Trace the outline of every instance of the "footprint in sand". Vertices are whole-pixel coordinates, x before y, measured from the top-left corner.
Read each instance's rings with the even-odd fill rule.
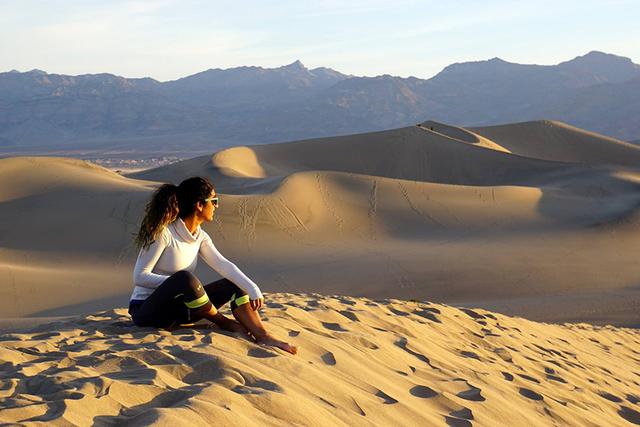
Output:
[[[620,411],[619,409],[618,413],[622,418],[631,423],[638,425],[640,425],[640,414],[639,412],[627,407],[623,406],[621,406]]]
[[[352,306],[356,305],[356,302],[345,298],[339,298],[338,301],[343,304],[346,305]]]
[[[494,333],[494,331],[490,329],[486,328],[481,328],[481,332],[484,334],[483,338],[485,337],[492,336],[499,337],[502,335]]]
[[[540,384],[540,381],[535,378],[528,375],[524,374],[517,373],[518,376],[529,381],[533,382],[537,384]]]
[[[432,389],[426,386],[420,385],[416,385],[409,390],[411,395],[421,398],[430,398],[434,397],[438,395],[439,394]]]
[[[341,332],[348,332],[348,330],[344,329],[341,325],[337,323],[327,322],[321,322],[324,328],[334,331]]]
[[[498,356],[504,361],[509,362],[513,362],[513,359],[511,354],[507,349],[503,348],[499,347],[501,348],[496,348],[494,349],[494,353]]]
[[[267,302],[266,305],[266,307],[271,308],[281,309],[285,308],[286,310],[286,307],[282,304],[274,302]]]
[[[373,342],[362,336],[354,335],[346,335],[343,337],[343,341],[344,341],[359,349],[365,348],[373,350],[378,350],[379,346]]]
[[[476,359],[477,360],[481,360],[479,356],[475,353],[470,351],[460,351],[460,353],[463,357]]]
[[[283,391],[282,388],[275,383],[265,380],[253,380],[243,384],[239,384],[232,388],[232,392],[233,391],[239,394],[263,394],[269,392],[276,392],[280,393]]]
[[[392,404],[399,403],[397,402],[399,401],[380,390],[378,390],[375,394],[375,396],[380,398],[383,402],[383,404]]]
[[[340,314],[354,322],[359,322],[359,319],[356,314],[350,311],[344,310],[342,310],[338,312],[340,313]]]
[[[487,400],[481,395],[481,389],[473,386],[467,382],[467,384],[470,388],[467,390],[457,393],[457,396],[463,399],[471,401],[479,402]]]
[[[567,381],[565,380],[561,377],[555,375],[549,374],[547,374],[546,377],[547,379],[558,382],[565,383],[566,385]]]
[[[502,374],[505,380],[509,381],[513,381],[514,377],[512,374],[503,371]]]
[[[415,310],[414,309],[413,314],[417,315],[431,321],[438,323],[443,323],[435,316],[434,312],[437,311],[439,314],[439,310],[435,309],[425,309],[423,310]]]
[[[311,307],[315,308],[319,307],[320,304],[318,300],[313,299],[305,301],[308,307]]]
[[[472,427],[473,425],[469,420],[447,416],[445,416],[445,421],[448,426],[453,427]]]
[[[633,404],[637,404],[640,403],[640,397],[639,397],[635,395],[627,394],[626,398],[627,400],[628,401]]]
[[[544,398],[543,396],[537,393],[532,390],[525,388],[519,388],[519,393],[523,396],[529,399],[539,401],[543,400]]]
[[[459,309],[470,317],[474,319],[484,319],[485,317],[485,316],[474,311],[470,309],[461,308],[463,309]]]
[[[301,332],[296,330],[292,330],[288,332],[288,335],[291,337],[297,337],[300,333]]]
[[[267,358],[276,357],[279,355],[275,353],[262,348],[251,348],[247,353],[248,356],[258,358]]]
[[[603,398],[615,403],[621,403],[623,400],[620,398],[614,395],[607,392],[601,391],[600,390],[597,394]]]
[[[409,316],[410,314],[406,312],[396,309],[395,309],[392,307],[388,307],[389,310],[394,314],[400,316]]]
[[[431,364],[430,359],[422,354],[408,348],[408,340],[404,337],[400,337],[394,344],[415,357],[429,365],[433,369],[439,369]]]
[[[456,418],[459,418],[467,420],[473,420],[474,418],[471,409],[464,407],[462,409],[454,411],[452,411],[449,415]]]
[[[333,366],[337,364],[334,354],[331,352],[327,352],[322,355],[321,358],[324,363],[330,366]]]

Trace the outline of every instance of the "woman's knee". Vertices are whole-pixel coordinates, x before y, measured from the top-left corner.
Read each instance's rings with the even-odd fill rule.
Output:
[[[171,276],[182,283],[184,287],[192,290],[199,293],[203,291],[201,283],[197,277],[192,273],[186,270],[180,270]]]

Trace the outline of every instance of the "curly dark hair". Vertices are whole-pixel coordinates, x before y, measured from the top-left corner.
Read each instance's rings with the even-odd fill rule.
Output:
[[[136,249],[148,249],[165,227],[179,217],[183,219],[195,213],[197,202],[202,202],[211,195],[215,188],[207,179],[199,177],[191,177],[181,182],[178,186],[171,184],[164,184],[157,189],[146,206],[144,216],[135,239]]]

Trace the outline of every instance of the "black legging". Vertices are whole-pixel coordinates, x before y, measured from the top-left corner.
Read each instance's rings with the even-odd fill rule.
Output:
[[[185,270],[176,272],[159,285],[147,299],[140,301],[134,300],[130,302],[129,311],[135,324],[139,326],[165,328],[178,324],[192,323],[201,319],[208,313],[213,305],[218,308],[230,301],[232,310],[249,301],[249,296],[236,285],[227,279],[222,279],[203,286],[196,276]]]

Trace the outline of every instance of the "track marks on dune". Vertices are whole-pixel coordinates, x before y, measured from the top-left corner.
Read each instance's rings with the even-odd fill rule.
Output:
[[[408,204],[411,210],[417,214],[417,215],[431,223],[442,227],[442,224],[426,212],[421,211],[414,203],[410,197],[409,192],[405,186],[402,182],[397,182],[398,186],[402,195]]]
[[[371,192],[370,190],[369,199],[368,217],[369,221],[369,236],[372,240],[376,240],[376,233],[375,220],[377,212],[377,193],[378,183],[375,178],[372,183]]]
[[[247,237],[247,245],[249,250],[251,250],[256,240],[256,225],[259,213],[264,200],[261,198],[257,198],[254,208],[249,206],[249,201],[255,199],[242,198],[238,206],[238,211],[241,221],[241,225],[240,227],[241,231],[245,233]]]
[[[334,219],[337,225],[337,232],[342,233],[345,221],[338,213],[335,208],[337,204],[334,194],[333,198],[331,192],[327,189],[325,185],[322,181],[322,177],[320,173],[317,173],[315,176],[316,184],[324,207],[330,214]]]
[[[303,221],[298,217],[294,211],[290,209],[283,198],[279,197],[278,200],[286,211],[288,213],[293,217],[298,226],[297,228],[301,229],[303,231],[308,231],[308,230]]]

